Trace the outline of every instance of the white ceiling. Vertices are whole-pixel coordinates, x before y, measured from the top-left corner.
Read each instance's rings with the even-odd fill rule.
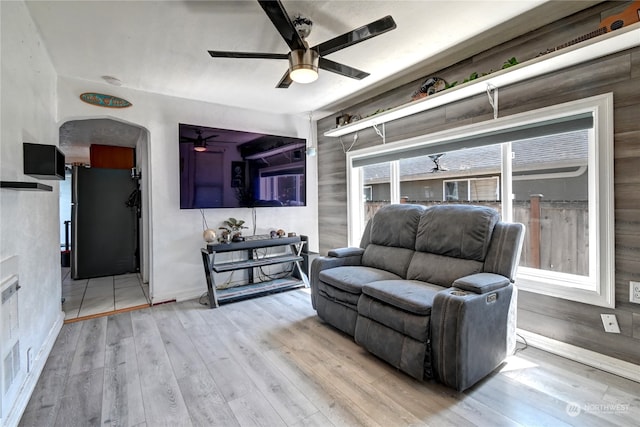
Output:
[[[307,41],[313,46],[390,14],[398,25],[396,29],[327,56],[331,60],[369,72],[371,76],[359,81],[321,70],[318,81],[307,85],[293,84],[287,89],[274,88],[289,65],[286,60],[211,58],[206,50],[281,53],[288,53],[288,47],[256,0],[214,1],[50,1],[27,1],[28,8],[59,75],[87,80],[87,91],[93,90],[91,82],[105,83],[101,76],[112,76],[122,80],[122,87],[208,102],[281,114],[307,114],[313,110],[315,119],[339,111],[345,103],[395,86],[403,77],[407,83],[428,72],[433,72],[569,14],[593,5],[596,1],[499,0],[489,1],[472,0],[354,1],[282,1],[290,16],[300,13],[314,21],[313,28]],[[61,134],[61,146],[76,146],[87,126],[71,127]],[[91,123],[98,125],[102,134],[109,133],[109,123]],[[115,122],[113,132],[122,137],[122,126]]]
[[[100,76],[115,76],[129,88],[215,103],[285,114],[299,114],[318,110],[397,75],[406,69],[421,63],[546,2],[546,0],[495,1],[440,1],[430,0],[396,1],[282,1],[290,16],[300,12],[315,22],[307,42],[312,46],[391,14],[398,25],[394,30],[327,56],[327,58],[369,72],[371,76],[359,81],[321,70],[319,80],[309,85],[294,84],[288,89],[274,88],[287,68],[287,60],[270,60],[211,58],[206,50],[288,53],[288,47],[257,2],[253,0],[213,1],[28,1],[27,5],[59,75],[104,83]],[[542,24],[533,22],[532,28]]]

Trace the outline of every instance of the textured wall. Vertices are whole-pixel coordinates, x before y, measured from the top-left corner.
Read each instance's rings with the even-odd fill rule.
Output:
[[[37,379],[37,368],[42,368],[62,321],[61,302],[61,282],[58,197],[60,184],[56,181],[40,181],[53,187],[53,192],[0,190],[0,260],[17,257],[17,265],[9,271],[0,271],[0,280],[11,274],[18,274],[21,288],[18,292],[20,359],[23,371],[12,391],[7,394],[2,390],[2,416],[4,422],[17,422],[16,418]],[[1,63],[0,174],[3,181],[38,181],[32,177],[23,175],[23,142],[58,145],[55,121],[55,71],[25,7],[22,2],[0,2],[2,59]],[[34,362],[30,372],[26,370],[28,348],[32,351]],[[3,360],[8,349],[2,348],[1,355]]]

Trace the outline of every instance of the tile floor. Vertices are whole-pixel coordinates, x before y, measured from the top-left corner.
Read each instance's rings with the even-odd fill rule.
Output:
[[[149,295],[148,284],[143,284],[138,273],[77,280],[70,279],[70,268],[62,268],[62,297],[64,301],[61,307],[65,313],[65,320],[73,319],[116,311],[149,303]]]

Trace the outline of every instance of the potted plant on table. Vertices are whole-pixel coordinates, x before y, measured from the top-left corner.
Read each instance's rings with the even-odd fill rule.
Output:
[[[231,217],[224,221],[225,226],[218,228],[223,231],[222,235],[224,236],[226,235],[227,241],[239,242],[245,240],[242,236],[242,229],[247,229],[248,227],[244,226],[245,222],[244,220],[239,220],[235,218]]]

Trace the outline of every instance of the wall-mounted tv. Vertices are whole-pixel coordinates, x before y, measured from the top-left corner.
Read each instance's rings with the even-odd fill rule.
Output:
[[[180,209],[295,206],[306,206],[306,139],[184,124],[179,124],[180,184]]]

